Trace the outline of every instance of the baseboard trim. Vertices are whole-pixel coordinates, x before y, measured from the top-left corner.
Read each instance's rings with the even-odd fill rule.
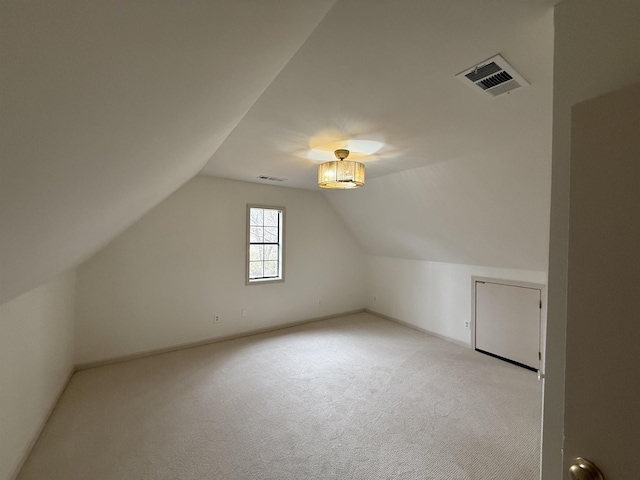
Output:
[[[19,474],[60,399],[67,387],[74,373],[78,371],[99,367],[162,354],[242,338],[272,332],[310,323],[361,313],[367,313],[459,345],[470,349],[472,344],[430,331],[407,322],[366,308],[354,310],[296,321],[284,323],[279,325],[255,329],[235,334],[186,343],[164,348],[156,349],[95,361],[76,364],[69,372],[66,380],[51,404],[35,435],[33,436],[20,460],[14,469],[13,474],[9,476],[9,480],[15,480]]]
[[[365,309],[358,309],[349,311],[285,323],[273,326],[256,329],[220,337],[215,337],[197,341],[185,343],[163,348],[149,350],[141,352],[108,358],[100,360],[75,364],[75,371],[79,371],[128,361],[172,352],[227,341],[289,328],[304,324],[365,312]]]
[[[399,324],[427,334],[456,344],[462,346],[466,348],[472,348],[471,343],[462,341],[457,339],[428,330],[405,321],[365,308],[364,310],[365,312]]]
[[[10,480],[15,480],[18,476],[35,445],[42,433],[61,397],[68,385],[75,371],[74,366],[68,372],[66,380],[51,403],[37,430],[30,440],[19,461],[16,465],[12,473],[8,478]]]

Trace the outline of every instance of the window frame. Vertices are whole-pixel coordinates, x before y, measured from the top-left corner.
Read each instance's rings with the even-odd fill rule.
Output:
[[[246,245],[245,250],[246,254],[245,271],[245,285],[254,285],[276,283],[281,283],[285,281],[285,238],[286,216],[286,211],[285,207],[269,205],[255,204],[246,204]],[[252,244],[250,240],[251,217],[250,213],[252,208],[267,210],[274,210],[279,212],[279,235],[278,242],[279,262],[278,260],[279,274],[277,277],[270,277],[250,278],[250,248]],[[276,243],[264,242],[259,243],[255,242],[253,244],[274,244]]]

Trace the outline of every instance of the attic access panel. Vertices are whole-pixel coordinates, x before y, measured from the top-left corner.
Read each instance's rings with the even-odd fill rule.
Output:
[[[458,79],[478,92],[484,92],[493,97],[508,93],[518,88],[529,85],[529,82],[516,71],[502,56],[498,54],[472,67],[468,68],[456,75]]]

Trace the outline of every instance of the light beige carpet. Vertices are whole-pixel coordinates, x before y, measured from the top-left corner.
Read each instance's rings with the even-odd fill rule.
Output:
[[[76,372],[18,478],[22,479],[243,479],[409,479],[538,480],[542,388],[534,373],[365,313],[84,371]]]

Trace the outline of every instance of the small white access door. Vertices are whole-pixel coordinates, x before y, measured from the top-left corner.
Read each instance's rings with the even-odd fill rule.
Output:
[[[538,287],[533,284],[507,283],[485,279],[474,279],[474,299],[475,309],[473,334],[474,340],[473,345],[475,350],[492,355],[535,371],[540,370],[541,356],[540,340],[541,336],[542,286]]]

